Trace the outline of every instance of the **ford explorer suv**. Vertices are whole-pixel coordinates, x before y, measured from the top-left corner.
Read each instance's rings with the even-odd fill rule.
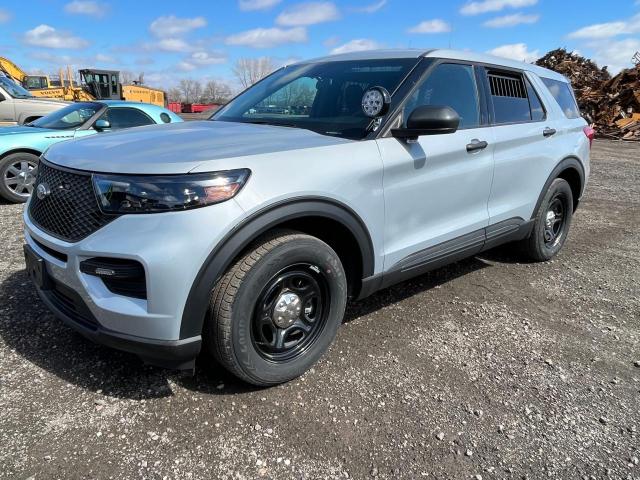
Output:
[[[589,175],[590,146],[594,132],[581,117],[570,84],[564,76],[536,66],[473,53],[448,50],[389,50],[352,53],[306,61],[281,68],[235,98],[207,121],[145,127],[56,144],[43,153],[33,194],[24,212],[26,267],[43,302],[64,322],[96,342],[138,354],[146,363],[191,370],[200,351],[244,381],[263,387],[287,381],[304,373],[327,351],[341,323],[347,301],[360,299],[391,285],[508,242],[516,242],[531,261],[548,261],[562,249]]]
[[[4,76],[0,75],[0,126],[23,124],[28,123],[66,106],[68,102],[58,100],[41,98],[36,98],[29,92],[9,78]]]

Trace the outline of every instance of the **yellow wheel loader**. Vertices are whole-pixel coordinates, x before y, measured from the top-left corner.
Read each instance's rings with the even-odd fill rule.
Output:
[[[60,70],[60,80],[56,82],[45,75],[29,75],[14,63],[4,57],[0,57],[0,71],[28,90],[36,97],[52,98],[70,101],[89,101],[99,99],[110,99],[149,103],[161,106],[166,106],[166,94],[162,91],[137,84],[129,85],[122,85],[119,80],[119,71],[87,69],[80,70],[80,85],[75,85],[70,68],[67,66],[67,74],[65,79],[64,71]]]

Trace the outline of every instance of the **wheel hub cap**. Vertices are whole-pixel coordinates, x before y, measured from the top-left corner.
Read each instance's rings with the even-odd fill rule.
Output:
[[[550,227],[554,224],[556,217],[556,215],[554,211],[548,211],[546,215],[546,223],[548,227]]]
[[[274,308],[272,319],[275,325],[280,328],[285,328],[291,325],[299,318],[302,308],[300,297],[294,293],[286,292],[279,297]]]
[[[20,196],[27,196],[31,194],[35,181],[35,177],[34,172],[35,166],[29,162],[25,161],[14,163],[6,172],[4,178],[5,186]]]

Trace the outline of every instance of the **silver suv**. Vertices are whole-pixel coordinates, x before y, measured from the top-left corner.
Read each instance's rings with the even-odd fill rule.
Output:
[[[69,102],[43,98],[36,98],[28,91],[10,79],[0,74],[0,126],[20,124],[20,125],[31,122],[63,107],[67,106]]]
[[[240,378],[255,385],[271,385],[290,380],[308,370],[329,347],[342,320],[347,299],[358,300],[388,286],[507,242],[519,242],[526,257],[539,262],[554,257],[565,243],[572,218],[587,182],[592,131],[580,116],[571,87],[564,76],[535,66],[467,52],[402,50],[362,52],[307,61],[282,68],[238,96],[207,121],[138,128],[54,145],[42,157],[35,191],[24,213],[27,267],[42,299],[62,320],[94,341],[139,354],[148,363],[191,370],[201,349],[211,353],[220,364]]]

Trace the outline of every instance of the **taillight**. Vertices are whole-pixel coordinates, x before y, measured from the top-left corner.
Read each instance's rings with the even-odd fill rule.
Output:
[[[592,145],[592,144],[595,137],[595,129],[590,126],[586,126],[583,130],[589,141],[589,145],[591,149]]]

